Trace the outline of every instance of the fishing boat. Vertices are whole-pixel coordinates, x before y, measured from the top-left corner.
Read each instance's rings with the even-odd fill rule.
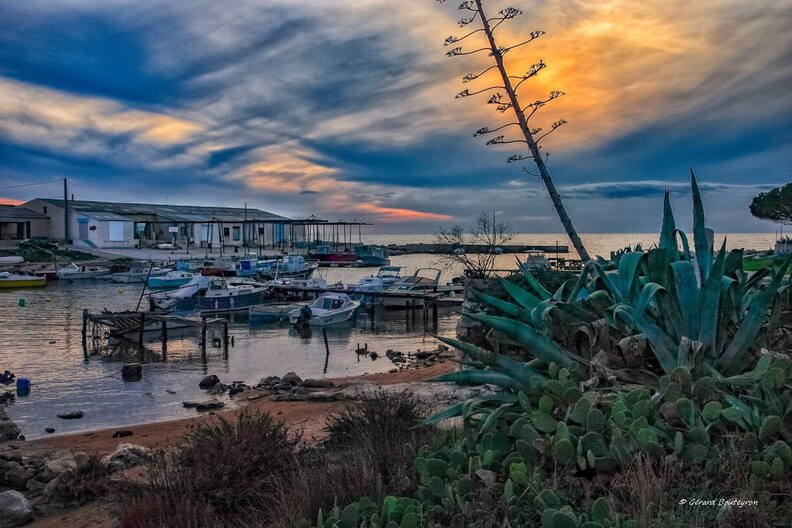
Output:
[[[544,251],[528,251],[525,258],[524,263],[525,267],[532,270],[550,269],[550,263]]]
[[[309,278],[317,268],[317,264],[306,262],[304,257],[300,255],[283,255],[282,258],[262,261],[259,261],[256,275],[263,280],[268,280],[282,278],[305,279]]]
[[[127,271],[112,274],[108,277],[115,283],[145,283],[148,278],[160,276],[167,274],[170,270],[166,268],[157,267],[147,262],[132,262]]]
[[[110,269],[97,266],[82,265],[80,266],[72,263],[57,270],[56,274],[59,280],[84,280],[95,279],[109,273]]]
[[[214,276],[229,277],[236,276],[236,263],[229,259],[217,259],[205,261],[201,270],[201,274],[205,276]]]
[[[372,245],[365,245],[361,246],[357,246],[353,249],[358,259],[362,264],[364,266],[386,266],[390,265],[390,253],[388,249],[382,246]]]
[[[349,285],[349,290],[356,292],[376,292],[383,291],[402,278],[401,272],[404,268],[400,266],[381,266],[376,276],[365,277],[360,279],[357,283]]]
[[[148,279],[148,286],[151,288],[177,288],[190,282],[197,274],[186,271],[174,270],[176,271],[170,271],[162,276],[152,277]]]
[[[360,306],[360,302],[351,299],[348,295],[340,293],[326,293],[310,304],[289,312],[289,320],[292,324],[296,323],[302,318],[307,319],[308,325],[324,326],[341,323],[349,320],[353,318],[356,310]]]
[[[9,272],[0,272],[0,288],[6,289],[13,288],[29,288],[46,286],[47,282],[46,278],[37,276],[12,274]]]
[[[316,260],[322,263],[353,263],[358,261],[358,257],[354,252],[350,252],[348,249],[341,252],[335,251],[331,245],[327,244],[318,245],[314,248],[314,252],[310,255],[312,259]]]
[[[270,324],[287,320],[290,312],[301,307],[301,305],[290,303],[277,303],[275,304],[263,304],[250,306],[248,312],[248,322],[252,325],[263,325]]]
[[[267,288],[262,285],[243,283],[230,283],[226,278],[196,275],[190,282],[173,291],[149,294],[151,308],[164,311],[192,311],[197,309],[208,310],[223,310],[239,308],[261,303]]]
[[[420,307],[424,305],[424,296],[434,294],[439,299],[443,298],[454,297],[464,289],[457,285],[442,285],[438,282],[442,271],[435,268],[418,268],[412,276],[402,277],[385,289],[385,293],[399,294],[396,296],[386,296],[382,298],[382,306],[393,308],[412,306]]]

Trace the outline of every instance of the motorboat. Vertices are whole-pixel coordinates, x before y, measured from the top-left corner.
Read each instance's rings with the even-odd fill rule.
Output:
[[[108,277],[115,283],[141,283],[146,282],[148,278],[160,276],[167,274],[170,270],[166,268],[157,267],[150,263],[146,262],[133,262],[127,271],[112,274]]]
[[[272,304],[262,304],[250,306],[248,312],[248,322],[252,325],[263,325],[270,324],[287,320],[291,311],[301,308],[302,305],[298,305],[293,303],[276,303]]]
[[[305,279],[291,278],[275,279],[267,281],[263,283],[268,290],[264,297],[282,300],[302,300],[315,298],[318,295],[312,290],[317,289],[321,290],[327,288],[327,283],[324,279],[315,277]]]
[[[288,315],[290,323],[297,323],[301,318],[306,319],[309,325],[324,326],[340,323],[351,320],[354,316],[355,312],[361,303],[351,299],[348,295],[340,293],[326,293],[318,298],[310,304],[293,310]]]
[[[525,267],[531,270],[535,270],[548,269],[551,267],[548,259],[544,251],[528,251],[525,258],[524,263]]]
[[[57,270],[56,274],[59,280],[78,280],[95,279],[109,273],[110,269],[97,266],[82,265],[80,266],[72,263]]]
[[[261,303],[267,288],[263,285],[243,283],[231,283],[227,279],[219,277],[196,275],[190,282],[173,291],[149,294],[151,309],[155,310],[184,312],[198,309],[205,310],[225,310],[245,307]]]
[[[382,266],[378,271],[376,276],[365,277],[360,279],[357,283],[348,286],[349,290],[357,293],[376,292],[381,292],[393,285],[397,281],[402,278],[401,272],[404,268],[400,266]]]
[[[311,256],[313,259],[323,263],[353,263],[358,261],[358,256],[353,252],[346,249],[343,251],[338,251],[334,250],[333,246],[329,244],[322,244],[315,247]]]
[[[389,250],[383,246],[369,245],[364,245],[362,246],[355,246],[354,251],[358,260],[360,260],[363,266],[387,266],[391,263],[389,258],[390,254]]]
[[[383,291],[388,295],[382,297],[382,306],[395,308],[413,306],[420,307],[424,305],[424,297],[429,294],[438,294],[437,297],[455,296],[459,287],[451,285],[440,285],[439,280],[442,271],[435,268],[418,268],[413,275],[400,278]]]
[[[229,277],[236,276],[236,263],[229,259],[217,259],[205,261],[201,270],[201,274],[205,276],[214,276]]]
[[[47,282],[46,278],[30,275],[11,274],[10,272],[0,272],[0,288],[4,289],[17,288],[29,288],[46,286]]]
[[[169,288],[177,288],[186,284],[193,280],[196,275],[197,274],[186,271],[177,270],[173,271],[170,271],[164,275],[148,278],[148,287],[154,289]]]
[[[310,278],[318,266],[313,263],[306,262],[304,257],[300,255],[283,255],[281,258],[261,261],[259,261],[256,275],[262,279],[266,280],[284,278],[305,279]]]

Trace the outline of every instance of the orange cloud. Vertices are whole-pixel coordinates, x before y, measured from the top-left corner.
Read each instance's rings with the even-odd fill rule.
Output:
[[[18,205],[24,202],[21,202],[23,201],[13,199],[0,197],[0,205]]]
[[[420,220],[449,220],[451,216],[441,214],[429,213],[407,209],[383,207],[373,203],[363,203],[356,206],[358,211],[377,215],[379,220],[387,222],[400,222]]]

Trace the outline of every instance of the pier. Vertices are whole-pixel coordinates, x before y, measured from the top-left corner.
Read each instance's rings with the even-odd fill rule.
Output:
[[[394,255],[405,254],[450,254],[459,249],[463,249],[465,253],[475,254],[491,252],[492,248],[488,245],[471,244],[459,246],[451,244],[423,243],[409,243],[407,244],[391,244],[386,246]],[[557,245],[506,245],[498,246],[498,250],[505,254],[523,253],[529,251],[541,251],[547,253],[570,253],[568,245]]]

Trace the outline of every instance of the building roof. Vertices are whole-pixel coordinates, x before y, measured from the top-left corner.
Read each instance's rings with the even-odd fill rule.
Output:
[[[288,218],[269,212],[253,208],[215,207],[207,206],[175,205],[130,203],[69,200],[69,210],[79,213],[107,213],[124,216],[128,220],[183,223],[218,222],[266,221],[289,221]],[[40,200],[61,208],[65,207],[63,199],[38,198]]]
[[[11,205],[0,204],[0,222],[15,222],[23,220],[42,219],[47,219],[50,217],[47,216],[23,207]]]
[[[131,222],[135,220],[126,216],[122,216],[114,213],[99,212],[87,211],[80,211],[75,213],[76,217],[84,216],[90,218],[94,220],[105,221],[118,221]]]

